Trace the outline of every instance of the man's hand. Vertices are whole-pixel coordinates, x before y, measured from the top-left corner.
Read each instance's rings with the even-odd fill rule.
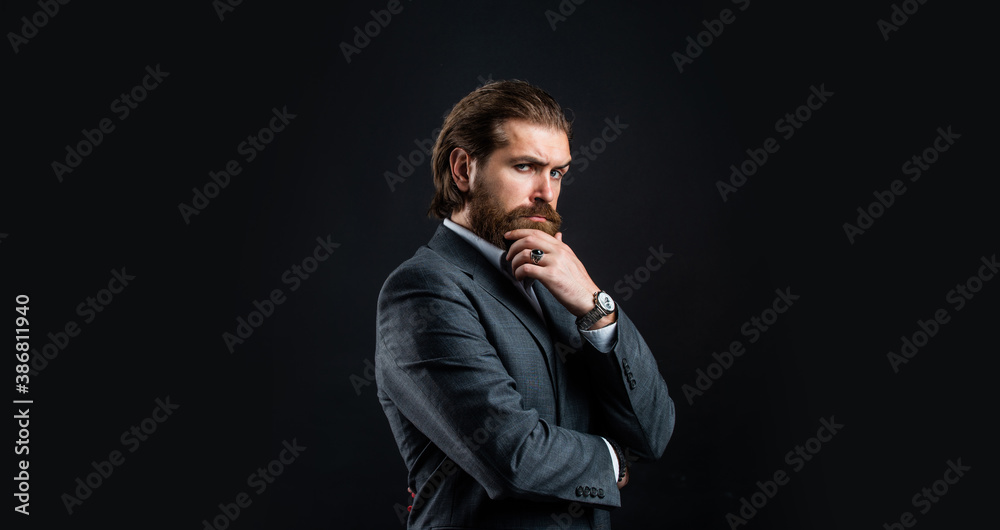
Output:
[[[621,490],[628,483],[629,479],[629,470],[627,466],[626,468],[625,474],[624,476],[617,484],[618,489]]]
[[[600,290],[570,247],[562,242],[562,232],[557,233],[555,238],[540,230],[533,229],[518,229],[505,233],[505,239],[515,240],[508,252],[506,258],[511,264],[515,278],[519,280],[533,278],[541,282],[552,293],[555,298],[575,316],[582,316],[594,308],[594,293]],[[542,250],[544,255],[537,265],[531,262],[530,253],[532,249]],[[609,315],[602,320],[614,318],[614,315]]]

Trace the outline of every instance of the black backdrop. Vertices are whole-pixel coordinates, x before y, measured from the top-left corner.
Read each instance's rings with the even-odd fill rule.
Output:
[[[560,200],[566,238],[596,280],[628,310],[654,352],[677,405],[677,429],[661,461],[637,463],[614,519],[616,528],[899,528],[899,521],[922,528],[963,528],[992,519],[995,400],[987,397],[996,347],[997,284],[986,264],[996,252],[995,163],[986,148],[995,92],[987,82],[997,65],[985,51],[992,24],[980,6],[937,0],[869,3],[728,1],[632,4],[608,2],[357,2],[335,6],[287,3],[50,3],[4,1],[6,111],[0,252],[4,329],[16,335],[17,295],[26,294],[33,368],[26,395],[12,388],[11,399],[29,399],[30,433],[11,423],[11,445],[28,436],[30,516],[14,515],[18,528],[205,528],[205,520],[219,528],[401,528],[396,510],[408,501],[404,468],[370,382],[376,295],[386,275],[430,237],[437,223],[424,216],[431,192],[429,165],[420,149],[453,103],[487,79],[523,78],[551,92],[574,116],[574,164]],[[735,166],[763,154],[737,188],[721,193]],[[898,179],[905,188],[888,207],[869,207],[882,194]],[[905,163],[916,155],[934,160],[915,182]],[[785,312],[770,313],[778,289],[799,297]],[[239,343],[225,338],[248,316],[258,325]],[[211,181],[231,160],[238,171],[220,191]],[[859,206],[876,216],[849,238],[843,223],[858,224]],[[924,344],[920,331],[939,309],[944,321]],[[644,270],[652,249],[672,254],[656,271]],[[325,261],[309,261],[319,238],[335,249]],[[904,336],[924,345],[898,361]],[[314,271],[294,282],[286,274],[295,264]],[[771,322],[754,342],[752,316]],[[731,361],[723,354],[735,340],[746,350]],[[278,288],[282,304],[262,303]],[[831,438],[822,422],[842,424]],[[270,316],[252,316],[255,300]],[[258,135],[263,150],[243,144]],[[788,483],[768,485],[782,471]],[[13,454],[11,476],[24,455]]]

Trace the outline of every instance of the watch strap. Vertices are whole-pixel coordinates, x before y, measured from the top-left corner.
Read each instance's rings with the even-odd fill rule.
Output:
[[[585,314],[577,318],[576,323],[578,328],[582,330],[587,330],[602,318],[610,313],[602,307],[598,300],[598,296],[604,291],[599,291],[594,294],[594,303],[595,307]]]

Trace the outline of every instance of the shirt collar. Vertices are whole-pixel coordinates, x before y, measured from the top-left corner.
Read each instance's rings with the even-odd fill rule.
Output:
[[[446,218],[442,223],[479,251],[491,263],[503,274],[513,281],[517,281],[512,272],[510,264],[505,258],[506,251],[481,238],[470,230],[454,222],[450,219]],[[530,288],[534,282],[533,277],[520,282],[526,290]]]

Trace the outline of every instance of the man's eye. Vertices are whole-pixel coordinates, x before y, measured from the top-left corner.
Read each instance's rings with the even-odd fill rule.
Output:
[[[529,169],[531,165],[524,163],[520,164],[518,164],[514,166],[514,167],[520,171],[524,171]]]
[[[560,179],[563,175],[563,173],[558,170],[552,170],[550,174],[551,177],[555,179]]]

